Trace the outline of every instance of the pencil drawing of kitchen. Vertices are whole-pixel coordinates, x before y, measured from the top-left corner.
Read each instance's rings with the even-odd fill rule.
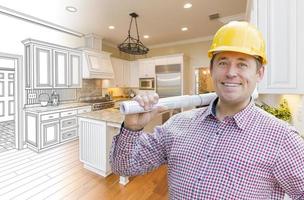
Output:
[[[299,0],[290,1],[258,0],[199,0],[179,1],[169,0],[165,5],[162,0],[150,1],[129,1],[107,0],[77,1],[0,0],[0,22],[1,26],[0,53],[0,199],[139,199],[167,199],[167,170],[165,166],[146,175],[135,177],[120,177],[112,173],[109,163],[109,156],[113,137],[118,134],[124,117],[119,110],[120,103],[140,94],[158,93],[161,98],[166,97],[207,93],[214,92],[212,84],[207,53],[213,35],[220,26],[233,20],[245,20],[256,24],[262,31],[266,38],[269,58],[265,80],[258,87],[259,96],[257,102],[277,107],[283,98],[287,101],[292,117],[291,123],[303,134],[304,106],[304,69],[300,64],[300,53],[304,46],[303,34],[304,26],[296,20],[304,17],[303,11],[304,3]],[[144,128],[151,133],[155,127],[164,123],[173,115],[185,109],[174,109],[159,115]],[[137,49],[132,51],[127,49],[130,33],[137,43]],[[273,65],[280,65],[280,69],[272,68]],[[275,46],[280,41],[281,49]]]

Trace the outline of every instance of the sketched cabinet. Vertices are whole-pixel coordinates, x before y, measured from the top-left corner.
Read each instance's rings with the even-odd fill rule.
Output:
[[[81,88],[81,82],[82,68],[81,51],[74,49],[41,41],[30,39],[22,41],[25,46],[25,85],[26,89],[37,89],[60,88]]]
[[[69,54],[69,71],[68,76],[69,74],[68,80],[68,84],[69,88],[81,88],[82,83],[82,79],[81,77],[82,71],[81,66],[82,60],[81,58],[82,54],[81,53],[71,52]]]
[[[53,121],[52,121],[41,123],[41,148],[45,148],[59,143],[59,120],[55,120]]]
[[[67,88],[68,86],[68,53],[67,51],[59,50],[53,50],[54,72],[54,88]]]
[[[33,64],[34,82],[34,87],[37,88],[52,88],[52,70],[53,72],[52,63],[52,59],[51,55],[52,53],[51,49],[41,46],[34,46],[34,55]]]

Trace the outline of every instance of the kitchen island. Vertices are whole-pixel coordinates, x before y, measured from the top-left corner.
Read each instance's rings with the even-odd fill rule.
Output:
[[[85,168],[104,177],[105,177],[112,173],[111,168],[109,162],[109,156],[111,148],[112,141],[114,136],[118,134],[122,121],[123,123],[124,116],[120,114],[118,109],[109,108],[111,109],[106,109],[78,115],[79,127],[79,137],[80,157],[80,161],[84,163],[84,168]],[[120,177],[120,183],[124,185],[128,183],[128,177]]]
[[[109,162],[109,156],[111,148],[112,141],[114,136],[118,134],[121,124],[124,119],[124,115],[122,115],[118,109],[110,108],[108,109],[91,112],[78,115],[79,129],[80,161],[84,163],[84,168],[85,168],[98,174],[105,177],[112,173],[111,168]],[[162,120],[161,115],[160,115],[154,119],[145,127],[144,131],[151,132],[155,126],[161,124]],[[120,183],[124,185],[128,183],[128,177],[120,177]]]

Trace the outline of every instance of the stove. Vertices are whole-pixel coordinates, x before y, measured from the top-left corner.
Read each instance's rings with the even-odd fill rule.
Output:
[[[80,102],[87,103],[91,103],[92,105],[91,104],[92,108],[92,111],[102,110],[103,109],[110,108],[114,107],[115,102],[114,101],[103,97],[101,98],[95,98],[97,97],[93,98],[87,97],[88,98],[84,98],[80,99]]]

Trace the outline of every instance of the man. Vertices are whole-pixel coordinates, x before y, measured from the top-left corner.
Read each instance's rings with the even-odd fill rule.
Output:
[[[267,199],[284,199],[284,193],[295,199],[304,199],[304,142],[293,128],[256,107],[251,97],[257,82],[261,80],[264,74],[264,65],[266,61],[264,42],[260,32],[254,27],[246,22],[231,22],[219,29],[214,38],[208,54],[211,59],[210,64],[210,70],[216,92],[218,96],[208,107],[185,112],[173,116],[163,125],[156,128],[153,134],[143,133],[142,128],[158,113],[165,109],[159,108],[146,113],[130,115],[126,115],[119,135],[114,138],[111,156],[111,164],[114,172],[123,175],[129,176],[146,173],[164,164],[168,164],[169,194],[170,199]],[[138,96],[134,98],[147,110],[158,100],[157,94],[153,96]]]

